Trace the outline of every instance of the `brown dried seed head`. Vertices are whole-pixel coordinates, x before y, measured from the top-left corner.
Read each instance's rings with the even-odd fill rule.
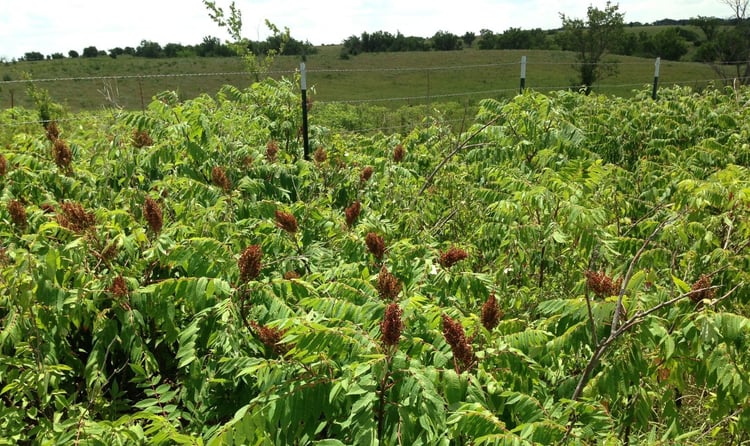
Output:
[[[381,333],[381,340],[385,346],[398,346],[399,341],[403,328],[403,323],[401,319],[402,311],[397,303],[391,303],[386,308],[383,320],[380,325]]]
[[[262,248],[258,245],[250,245],[242,253],[238,261],[238,265],[240,272],[240,281],[243,283],[256,278],[259,276],[261,270]]]
[[[373,169],[371,166],[367,166],[361,171],[360,176],[360,182],[363,183],[367,182],[371,177],[373,173]]]
[[[467,258],[468,254],[462,249],[452,246],[445,252],[441,252],[439,261],[440,265],[446,268],[449,268],[458,262]]]
[[[132,143],[136,148],[140,148],[149,146],[153,145],[153,140],[149,134],[146,130],[142,130],[134,129],[132,136]]]
[[[149,197],[146,197],[143,207],[143,214],[148,223],[149,226],[154,233],[159,233],[163,226],[163,220],[162,211],[160,205],[156,201]]]
[[[393,154],[393,160],[396,162],[401,162],[405,156],[405,152],[404,148],[402,144],[398,144],[394,149]]]
[[[7,205],[7,208],[11,218],[11,220],[16,227],[22,228],[26,227],[27,223],[27,216],[24,205],[20,201],[16,200],[10,200]]]
[[[374,232],[371,232],[366,235],[365,242],[369,252],[373,254],[378,260],[381,260],[385,252],[385,246],[383,238]]]
[[[503,311],[500,309],[494,294],[490,294],[486,302],[483,304],[481,312],[481,321],[484,326],[489,332],[497,326],[499,321],[504,315]]]
[[[113,281],[109,289],[110,293],[117,297],[125,297],[129,295],[129,290],[126,282],[124,278],[119,274]]]
[[[691,287],[691,291],[690,298],[692,302],[696,303],[700,302],[705,299],[709,300],[714,298],[715,294],[715,289],[711,288],[711,281],[710,276],[703,274]]]
[[[278,355],[283,355],[290,350],[290,345],[280,343],[287,330],[281,330],[264,325],[261,325],[252,320],[250,323],[254,330],[256,335],[260,341]]]
[[[7,172],[7,161],[4,155],[0,154],[0,176],[5,176]]]
[[[293,214],[287,212],[276,210],[275,215],[276,225],[280,228],[291,234],[297,233],[298,228],[298,224],[296,218]]]
[[[292,280],[297,279],[301,277],[299,273],[293,270],[290,270],[286,272],[283,277],[287,280]]]
[[[61,211],[56,215],[56,219],[61,226],[77,233],[83,232],[95,226],[95,216],[93,212],[87,212],[81,204],[73,202],[65,202],[60,205]]]
[[[377,289],[380,297],[385,300],[395,300],[402,289],[402,285],[396,276],[390,273],[384,265],[381,269],[378,275]]]
[[[50,121],[46,123],[46,136],[48,140],[52,142],[56,141],[59,137],[60,133],[59,127],[57,125],[56,121]]]
[[[359,216],[361,211],[361,204],[359,200],[357,200],[351,205],[345,209],[345,214],[346,222],[348,227],[352,227]]]
[[[64,169],[69,169],[72,159],[72,154],[71,150],[63,139],[54,139],[53,154],[57,166]]]
[[[212,169],[212,180],[214,185],[221,188],[226,192],[231,191],[232,187],[232,183],[226,175],[225,171],[222,167],[218,166],[214,166]]]
[[[473,351],[466,338],[462,324],[445,314],[442,315],[443,325],[443,334],[453,353],[454,358],[460,371],[464,371],[471,367],[474,360]]]
[[[617,295],[619,294],[622,282],[622,277],[615,281],[603,272],[598,272],[587,270],[585,274],[587,281],[587,287],[598,297],[605,297]]]
[[[277,153],[279,149],[278,145],[275,141],[271,141],[267,143],[266,150],[266,157],[269,163],[270,162],[275,162],[277,158]]]
[[[315,162],[320,164],[321,163],[325,162],[327,159],[327,154],[324,148],[322,147],[318,147],[315,151],[313,155]]]

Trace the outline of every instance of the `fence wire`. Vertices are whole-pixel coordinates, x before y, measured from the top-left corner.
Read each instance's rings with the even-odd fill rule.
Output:
[[[220,72],[130,74],[8,80],[0,81],[0,88],[5,84],[15,84],[86,81],[104,81],[201,77],[253,76],[248,71],[226,71]],[[520,88],[500,88],[494,89],[404,96],[315,101],[316,104],[371,104],[401,102],[431,102],[436,100],[477,96],[491,97],[518,92]],[[504,67],[521,65],[521,60],[517,62],[511,62],[423,67],[397,67],[385,68],[379,67],[343,69],[306,69],[307,74],[348,73],[361,73],[365,72],[380,73],[453,71],[458,73],[466,70]],[[669,85],[704,85],[716,82],[727,84],[742,77],[717,77],[691,80],[669,81]],[[651,84],[651,79],[636,83],[610,84],[596,84],[593,89],[601,91],[640,88]],[[344,133],[366,133],[414,127],[415,123],[407,123],[401,125],[353,130],[345,130]],[[543,91],[565,90],[576,87],[571,85],[526,85],[524,89]],[[526,68],[536,66],[579,66],[583,64],[572,62],[531,62],[527,59]],[[0,128],[17,127],[42,124],[41,120],[26,121],[0,122]],[[88,123],[105,121],[90,115],[84,118],[79,117],[56,119],[59,123],[81,122],[85,119]],[[598,65],[639,65],[652,67],[655,63],[649,62],[605,62]],[[299,69],[269,70],[268,75],[292,75],[299,72]],[[108,108],[114,112],[123,111],[116,108]]]

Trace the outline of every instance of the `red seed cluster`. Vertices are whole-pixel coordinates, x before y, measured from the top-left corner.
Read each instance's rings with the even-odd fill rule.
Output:
[[[126,282],[124,278],[119,274],[113,281],[109,289],[111,294],[116,297],[127,297],[129,294],[129,290]]]
[[[46,132],[46,136],[49,141],[54,142],[59,138],[60,132],[59,128],[57,125],[56,121],[49,121],[45,127]]]
[[[60,168],[65,170],[69,170],[72,160],[72,152],[64,140],[60,139],[55,139],[53,147],[53,155],[56,165]]]
[[[12,221],[14,225],[20,228],[26,227],[27,223],[27,216],[24,205],[20,201],[16,200],[10,200],[7,205],[7,209],[10,215]]]
[[[146,197],[143,207],[143,214],[148,223],[149,226],[154,233],[159,233],[163,226],[163,220],[162,211],[160,205],[156,201],[149,197]]]
[[[381,269],[378,275],[377,289],[380,297],[385,300],[395,300],[402,289],[402,285],[396,276],[390,273],[384,265]]]
[[[371,232],[366,235],[365,242],[369,252],[373,254],[378,260],[381,260],[385,252],[385,244],[383,238],[374,232]]]
[[[439,261],[440,265],[446,268],[450,268],[451,267],[458,262],[467,258],[469,256],[465,250],[452,246],[445,252],[441,252]]]
[[[73,202],[65,202],[60,205],[61,211],[56,215],[56,219],[59,225],[77,233],[81,233],[95,226],[95,216],[93,212],[87,212],[81,204]]]
[[[295,217],[292,213],[276,210],[275,213],[276,226],[291,234],[296,233],[298,229],[298,225],[297,221]]]
[[[293,270],[290,270],[284,273],[284,279],[288,280],[292,280],[297,279],[301,277],[299,273]]]
[[[226,192],[231,191],[232,187],[232,183],[226,175],[225,171],[222,167],[218,166],[214,166],[211,173],[212,177],[212,181],[214,185],[221,188]]]
[[[315,151],[313,155],[315,162],[320,164],[325,162],[327,159],[327,154],[324,148],[322,147],[318,147]]]
[[[457,372],[468,370],[472,365],[474,361],[474,355],[471,347],[466,338],[463,326],[460,322],[453,319],[444,313],[442,316],[443,324],[443,335],[450,346],[453,354]]]
[[[251,321],[250,323],[255,333],[259,340],[276,354],[282,356],[290,350],[290,345],[282,344],[281,341],[287,330],[281,330],[256,323],[255,321]]]
[[[402,144],[398,144],[394,149],[393,154],[393,160],[398,163],[402,161],[405,155],[405,151],[403,146]]]
[[[260,245],[250,245],[242,253],[238,261],[238,265],[240,272],[240,279],[243,283],[256,278],[260,275],[261,267],[262,251]]]
[[[585,274],[587,281],[586,283],[588,288],[598,297],[605,297],[617,295],[619,294],[622,283],[622,277],[614,281],[603,272],[598,272],[587,270]]]
[[[147,147],[153,145],[153,140],[149,134],[146,130],[142,130],[134,129],[132,135],[131,140],[133,145],[137,148]]]
[[[276,161],[277,159],[277,153],[279,149],[278,145],[275,141],[271,141],[267,143],[266,150],[266,157],[267,161],[272,163]]]
[[[360,182],[363,183],[369,181],[373,173],[373,169],[371,166],[367,166],[361,171],[360,176]]]
[[[692,284],[690,298],[692,302],[697,303],[702,301],[705,299],[709,300],[714,298],[715,294],[715,289],[711,288],[711,278],[707,275],[704,274],[700,276],[699,280]]]
[[[498,324],[500,319],[504,316],[504,312],[500,309],[494,294],[491,294],[481,308],[481,321],[484,327],[489,331],[495,328]]]
[[[386,308],[383,320],[380,324],[381,334],[381,339],[384,345],[389,347],[398,346],[399,341],[403,328],[403,323],[401,319],[402,311],[397,303],[391,303]]]
[[[345,214],[346,222],[348,227],[352,227],[356,221],[360,214],[361,210],[361,204],[359,200],[357,200],[345,209]]]

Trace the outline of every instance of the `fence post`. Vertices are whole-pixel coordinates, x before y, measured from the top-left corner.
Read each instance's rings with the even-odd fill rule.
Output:
[[[307,91],[306,82],[306,70],[305,63],[301,61],[300,66],[301,80],[300,78],[301,91],[301,95],[303,135],[303,152],[305,160],[309,160],[309,147],[308,124],[308,107],[306,89]]]
[[[520,84],[520,88],[519,93],[522,94],[525,88],[526,76],[526,56],[522,56],[521,61],[521,65]]]
[[[657,57],[655,63],[655,71],[653,85],[652,95],[652,99],[655,100],[657,99],[657,92],[659,75],[660,63],[660,57]]]

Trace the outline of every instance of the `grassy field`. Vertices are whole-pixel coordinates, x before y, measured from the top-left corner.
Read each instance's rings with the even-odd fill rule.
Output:
[[[575,83],[574,54],[569,52],[520,50],[467,50],[452,52],[422,52],[362,54],[344,61],[339,58],[340,46],[323,46],[318,53],[307,57],[308,85],[314,86],[313,99],[318,102],[365,101],[391,108],[407,105],[447,102],[472,103],[481,98],[511,96],[518,91],[521,55],[528,56],[526,87],[542,91],[566,88]],[[53,99],[72,111],[101,109],[115,105],[130,109],[138,109],[149,102],[156,92],[175,89],[185,99],[203,93],[214,94],[224,83],[242,87],[251,84],[252,78],[243,72],[243,62],[236,58],[195,58],[147,59],[124,56],[117,59],[107,57],[9,63],[0,66],[0,80],[21,80],[23,71],[30,73],[33,79],[61,79],[53,81],[40,82],[39,86],[48,89]],[[594,89],[600,93],[626,96],[652,82],[654,70],[654,59],[617,56],[619,63],[617,75],[602,80]],[[661,66],[661,85],[677,84],[703,87],[717,76],[707,65],[688,62],[663,62]],[[24,83],[0,82],[0,107],[9,108],[11,104],[29,106]],[[299,57],[280,57],[273,68],[276,76],[290,76],[299,65]]]

